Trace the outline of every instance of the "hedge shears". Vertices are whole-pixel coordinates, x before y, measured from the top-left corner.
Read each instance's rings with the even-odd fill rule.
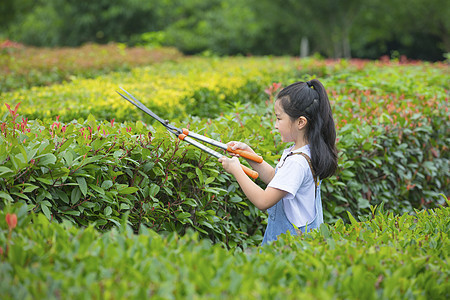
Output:
[[[126,95],[123,94],[117,91],[118,94],[135,106],[162,124],[170,132],[176,135],[179,139],[189,143],[196,147],[217,158],[220,158],[224,155],[196,141],[195,139],[202,141],[232,153],[238,154],[243,157],[259,163],[263,161],[262,157],[250,152],[237,149],[234,150],[226,144],[207,137],[190,131],[184,128],[182,129],[176,127],[170,124],[168,120],[164,120],[157,115],[124,89],[121,86],[120,88]],[[241,164],[242,168],[247,175],[254,179],[258,178],[258,173],[255,171]]]

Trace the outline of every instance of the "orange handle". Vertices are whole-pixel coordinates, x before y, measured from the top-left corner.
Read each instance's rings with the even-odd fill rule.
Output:
[[[233,153],[238,154],[242,157],[249,159],[258,163],[262,163],[263,162],[263,158],[262,157],[248,151],[240,150],[241,149],[232,150],[230,146],[229,148],[228,146],[227,151]]]
[[[256,171],[252,170],[249,168],[241,164],[241,166],[245,173],[246,174],[250,177],[254,179],[258,178],[259,174]]]

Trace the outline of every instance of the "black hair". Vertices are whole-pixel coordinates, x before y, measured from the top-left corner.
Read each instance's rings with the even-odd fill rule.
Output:
[[[293,120],[303,116],[307,119],[306,138],[310,145],[312,165],[316,176],[322,179],[332,176],[336,172],[338,158],[336,146],[336,131],[331,108],[325,88],[319,80],[315,79],[307,82],[297,82],[290,85],[281,90],[276,99],[280,101],[281,105],[286,114]]]

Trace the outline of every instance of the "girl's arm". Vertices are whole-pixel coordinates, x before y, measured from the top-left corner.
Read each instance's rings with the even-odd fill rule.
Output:
[[[287,194],[287,192],[273,188],[269,187],[264,190],[254,182],[245,174],[240,165],[239,159],[235,157],[229,158],[222,156],[219,160],[222,164],[225,170],[235,176],[236,180],[247,197],[259,210],[264,210],[273,206]]]
[[[266,184],[267,184],[271,181],[275,174],[275,169],[270,165],[267,162],[263,161],[262,163],[258,163],[248,159],[246,159],[246,160],[250,165],[253,169],[259,173],[259,178]],[[245,143],[232,141],[227,144],[234,150],[239,149],[253,153],[257,154],[246,144]],[[234,156],[238,156],[240,155],[236,155]]]

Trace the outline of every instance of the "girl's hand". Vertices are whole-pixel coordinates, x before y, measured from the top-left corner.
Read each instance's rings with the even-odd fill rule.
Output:
[[[227,172],[234,175],[237,172],[243,172],[239,159],[236,157],[229,158],[225,156],[223,156],[217,160],[220,162],[221,162],[224,169]]]
[[[256,154],[253,149],[252,149],[246,144],[242,142],[232,141],[226,144],[230,147],[231,147],[232,150],[240,149],[241,150],[250,152]],[[239,157],[239,154],[230,153],[230,155]]]

